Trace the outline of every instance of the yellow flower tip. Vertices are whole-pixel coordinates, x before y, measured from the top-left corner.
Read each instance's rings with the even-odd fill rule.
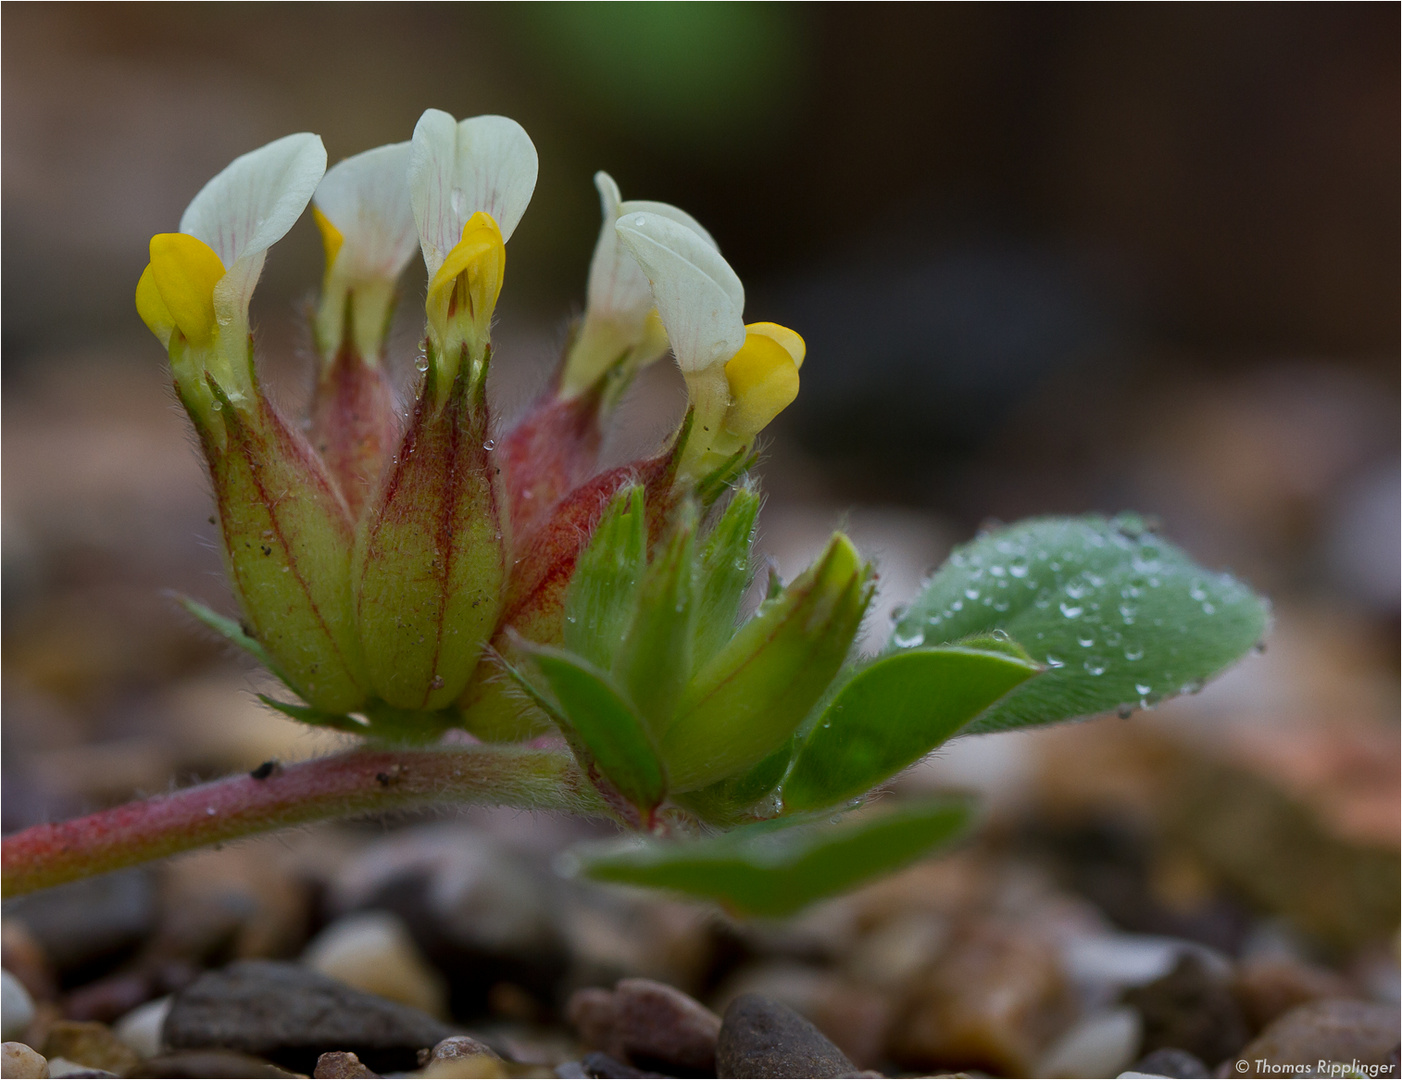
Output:
[[[793,330],[771,322],[754,322],[746,325],[747,335],[761,335],[773,340],[785,348],[792,358],[795,368],[801,369],[806,353],[806,345],[803,338]]]
[[[329,273],[344,242],[344,237],[342,233],[330,220],[319,207],[312,205],[313,216],[321,236],[325,252],[326,268]]]
[[[798,368],[803,356],[803,341],[798,335],[774,324],[756,324],[749,326],[745,344],[724,366],[731,399],[725,418],[725,427],[743,439],[750,439],[766,426],[797,397],[799,386]],[[790,351],[796,341],[798,352]],[[771,333],[770,328],[783,334]]]
[[[214,287],[225,275],[225,267],[213,249],[196,237],[182,233],[162,233],[153,237],[150,243],[151,262],[138,285],[137,296],[138,311],[157,336],[163,336],[160,327],[173,326],[195,347],[207,346],[213,338],[218,325],[214,305]]]
[[[167,349],[175,327],[175,321],[160,294],[155,282],[152,266],[148,264],[141,275],[136,288],[135,301],[138,313],[150,330]]]
[[[447,319],[460,315],[470,320],[482,331],[489,322],[502,287],[505,258],[505,248],[501,230],[491,215],[479,210],[464,225],[461,239],[449,253],[429,284],[427,303],[431,314],[436,306]]]

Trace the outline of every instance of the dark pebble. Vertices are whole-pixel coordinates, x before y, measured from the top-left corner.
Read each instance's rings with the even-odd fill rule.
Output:
[[[1211,1066],[1235,1055],[1247,1041],[1249,1034],[1240,1008],[1229,987],[1212,973],[1200,957],[1185,952],[1169,974],[1143,986],[1132,988],[1123,995],[1124,1002],[1138,1009],[1144,1021],[1143,1053],[1172,1048],[1187,1051]]]
[[[666,1074],[641,1070],[623,1063],[608,1055],[600,1052],[590,1052],[584,1056],[581,1062],[584,1075],[595,1080],[640,1080],[640,1078],[658,1078]]]
[[[812,1024],[793,1010],[777,1001],[759,994],[744,994],[733,1000],[723,1016],[716,1049],[717,1076],[725,1078],[834,1078],[858,1072],[853,1063]]]
[[[317,1080],[369,1080],[380,1076],[366,1067],[353,1052],[336,1051],[322,1054],[319,1058],[312,1075]]]
[[[355,989],[300,965],[273,961],[242,961],[204,975],[175,996],[163,1029],[164,1043],[172,1049],[222,1048],[252,1054],[302,1073],[310,1073],[321,1054],[333,1051],[353,1051],[366,1066],[379,1072],[406,1071],[416,1067],[419,1049],[434,1046],[453,1033],[450,1028],[419,1010]]]
[[[86,879],[6,901],[3,907],[4,918],[20,920],[68,985],[80,983],[129,955],[155,928],[157,917],[156,894],[149,875],[145,870],[129,870]]]
[[[1142,1058],[1132,1066],[1131,1071],[1184,1080],[1209,1077],[1212,1072],[1201,1059],[1184,1050],[1172,1047],[1165,1047],[1153,1051]]]
[[[284,1078],[297,1076],[262,1059],[233,1051],[204,1050],[168,1053],[143,1061],[138,1076],[155,1080],[173,1080],[177,1078],[203,1078],[207,1080],[239,1080],[243,1078]]]
[[[707,1076],[714,1074],[716,1045],[721,1023],[720,1017],[688,995],[668,985],[644,978],[629,978],[618,982],[614,995],[617,1036],[633,1065],[663,1069],[667,1074]]]

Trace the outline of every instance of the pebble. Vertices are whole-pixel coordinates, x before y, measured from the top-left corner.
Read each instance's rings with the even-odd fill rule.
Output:
[[[62,885],[37,894],[10,899],[4,903],[4,915],[23,924],[59,972],[86,965],[110,960],[134,948],[153,931],[157,918],[156,893],[148,871],[139,869],[111,873]]]
[[[67,1080],[101,1080],[120,1077],[122,1074],[90,1066],[61,1057],[49,1057],[48,1062],[49,1077]]]
[[[443,977],[424,958],[408,930],[399,918],[387,912],[369,911],[345,916],[328,926],[311,942],[301,957],[303,963],[328,976],[365,991],[413,1007],[440,1018],[447,1016],[447,986]]]
[[[596,1049],[616,1057],[623,1057],[626,1053],[619,1038],[615,997],[613,992],[600,987],[587,987],[576,991],[570,998],[566,1008],[566,1018],[578,1033],[584,1046]]]
[[[144,1061],[141,1066],[141,1076],[155,1080],[170,1078],[201,1078],[205,1080],[240,1080],[246,1078],[287,1078],[305,1075],[284,1070],[259,1057],[227,1050],[195,1050],[172,1052]]]
[[[108,976],[76,989],[65,998],[63,1004],[64,1013],[68,1019],[110,1023],[153,996],[153,979],[148,971],[127,971]]]
[[[256,1055],[301,1072],[310,1072],[321,1053],[338,1050],[355,1052],[367,1066],[381,1072],[414,1068],[419,1048],[434,1046],[453,1033],[446,1025],[420,1011],[350,987],[300,965],[273,961],[242,961],[206,974],[175,996],[162,1036],[171,1049],[225,1048]]]
[[[943,958],[914,987],[902,1021],[893,1034],[890,1049],[897,1061],[910,1068],[976,1068],[1017,1076],[1028,1076],[1052,1038],[1071,1021],[1070,995],[1055,948],[1005,922],[983,921],[971,925],[956,938]]]
[[[672,987],[647,978],[621,979],[614,992],[614,1008],[617,1037],[630,1061],[636,1064],[659,1063],[705,1074],[714,1070],[717,1040],[721,1027],[721,1018],[693,998]]]
[[[1348,1063],[1355,1061],[1363,1066],[1383,1066],[1394,1060],[1399,1040],[1399,1020],[1397,1007],[1346,999],[1331,999],[1307,1003],[1281,1015],[1235,1057],[1248,1062],[1252,1072],[1243,1075],[1280,1075],[1325,1061]]]
[[[1138,1053],[1142,1036],[1142,1020],[1133,1008],[1119,1007],[1101,1011],[1084,1018],[1058,1039],[1046,1053],[1034,1073],[1041,1077],[1102,1077],[1114,1075],[1130,1064]]]
[[[735,999],[725,1011],[717,1040],[716,1063],[718,1077],[785,1078],[795,1077],[828,1078],[854,1073],[856,1069],[850,1060],[812,1024],[787,1006],[758,994],[745,994]]]
[[[1236,1054],[1249,1037],[1242,1013],[1226,982],[1196,954],[1184,953],[1170,973],[1144,986],[1130,989],[1123,996],[1123,1002],[1138,1009],[1144,1020],[1143,1053],[1169,1047],[1185,1050],[1212,1066]]]
[[[44,1056],[22,1042],[12,1041],[4,1041],[0,1048],[0,1076],[17,1080],[34,1080],[34,1078],[46,1078],[50,1076],[48,1064]]]
[[[1277,957],[1261,957],[1243,961],[1235,972],[1231,988],[1251,1031],[1259,1032],[1275,1019],[1291,1009],[1314,1000],[1329,998],[1346,998],[1354,995],[1348,981],[1336,973],[1291,958]]]
[[[172,1005],[172,997],[166,996],[140,1005],[118,1020],[113,1027],[113,1034],[142,1059],[156,1057],[163,1051],[162,1033],[165,1021]]]
[[[1147,1075],[1166,1077],[1172,1080],[1186,1080],[1208,1076],[1211,1071],[1203,1061],[1194,1055],[1178,1048],[1169,1048],[1165,1047],[1151,1052],[1140,1059],[1133,1067],[1134,1071]]]
[[[0,1035],[6,1042],[21,1038],[34,1017],[35,1010],[33,1001],[28,991],[20,981],[7,970],[0,970]]]
[[[342,1051],[334,1051],[321,1054],[311,1075],[318,1080],[368,1080],[368,1078],[376,1078],[380,1075],[372,1071],[363,1065],[356,1054]]]
[[[65,1059],[85,1068],[103,1070],[120,1075],[134,1069],[140,1060],[137,1054],[117,1037],[109,1027],[98,1022],[59,1020],[50,1026],[42,1051],[50,1061],[50,1071],[57,1073],[52,1063],[57,1059]]]

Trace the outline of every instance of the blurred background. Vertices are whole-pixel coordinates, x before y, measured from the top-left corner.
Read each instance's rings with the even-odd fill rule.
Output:
[[[981,521],[1047,513],[1142,510],[1207,566],[1230,568],[1274,600],[1278,622],[1268,648],[1199,696],[1136,719],[957,744],[904,783],[976,786],[990,797],[996,851],[1054,851],[1059,880],[1126,930],[1163,932],[1167,912],[1205,904],[1216,929],[1174,930],[1237,955],[1268,924],[1310,955],[1396,989],[1399,586],[1398,9],[1393,5],[574,5],[6,5],[3,16],[3,401],[4,829],[9,830],[278,756],[305,757],[319,744],[251,701],[256,675],[192,625],[160,592],[181,589],[226,608],[204,479],[155,346],[131,304],[151,233],[173,229],[192,194],[233,157],[293,130],[320,132],[332,160],[408,136],[424,107],[516,117],[540,151],[540,185],[512,244],[492,392],[508,417],[542,384],[582,294],[599,216],[591,174],[607,168],[626,194],[685,206],[711,230],[747,286],[747,316],[796,327],[810,345],[800,399],[768,432],[762,546],[791,575],[841,518],[882,567],[884,614]],[[254,307],[263,366],[276,395],[295,410],[312,378],[304,313],[320,276],[320,244],[308,219],[272,252]],[[640,382],[614,454],[646,446],[681,409],[680,381],[661,363]],[[1139,889],[1117,911],[1082,872],[1087,858]],[[397,336],[407,384],[419,305],[406,300]],[[1031,810],[1056,835],[1028,837]],[[1319,899],[1320,875],[1350,882]]]

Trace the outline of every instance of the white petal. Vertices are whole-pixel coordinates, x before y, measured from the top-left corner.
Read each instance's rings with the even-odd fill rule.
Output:
[[[506,241],[512,235],[531,199],[537,178],[538,162],[536,151],[526,131],[515,121],[499,116],[480,116],[458,122],[441,110],[429,109],[421,117],[413,137],[409,177],[412,205],[425,261],[431,278],[461,237],[463,227],[475,212],[484,211],[493,217]]]
[[[670,204],[641,200],[621,201],[618,186],[609,174],[599,171],[594,179],[600,194],[603,223],[590,266],[587,294],[587,310],[589,314],[604,318],[616,318],[628,322],[641,322],[654,304],[647,279],[635,258],[620,246],[614,226],[618,218],[628,213],[656,213],[692,229],[714,248],[715,241],[694,218]]]
[[[669,336],[678,363],[683,371],[696,371],[730,358],[744,343],[746,334],[742,319],[744,292],[739,278],[706,237],[688,226],[652,210],[621,216],[615,227],[622,244],[634,255],[650,282],[652,295]]]
[[[342,235],[343,245],[337,257],[336,271],[352,281],[395,280],[417,247],[417,232],[409,192],[408,171],[412,144],[405,142],[375,148],[344,160],[327,171],[316,190],[315,203]]]
[[[196,236],[216,251],[227,269],[242,258],[257,256],[285,235],[306,208],[325,170],[326,154],[321,139],[312,133],[289,135],[236,159],[203,187],[187,208],[180,222],[180,231]]]
[[[215,286],[215,309],[221,324],[227,325],[244,317],[268,249],[286,234],[305,209],[325,171],[326,155],[321,139],[312,133],[302,133],[284,137],[238,158],[205,185],[188,206],[180,222],[180,231],[196,236],[212,247],[226,267],[226,276]]]

